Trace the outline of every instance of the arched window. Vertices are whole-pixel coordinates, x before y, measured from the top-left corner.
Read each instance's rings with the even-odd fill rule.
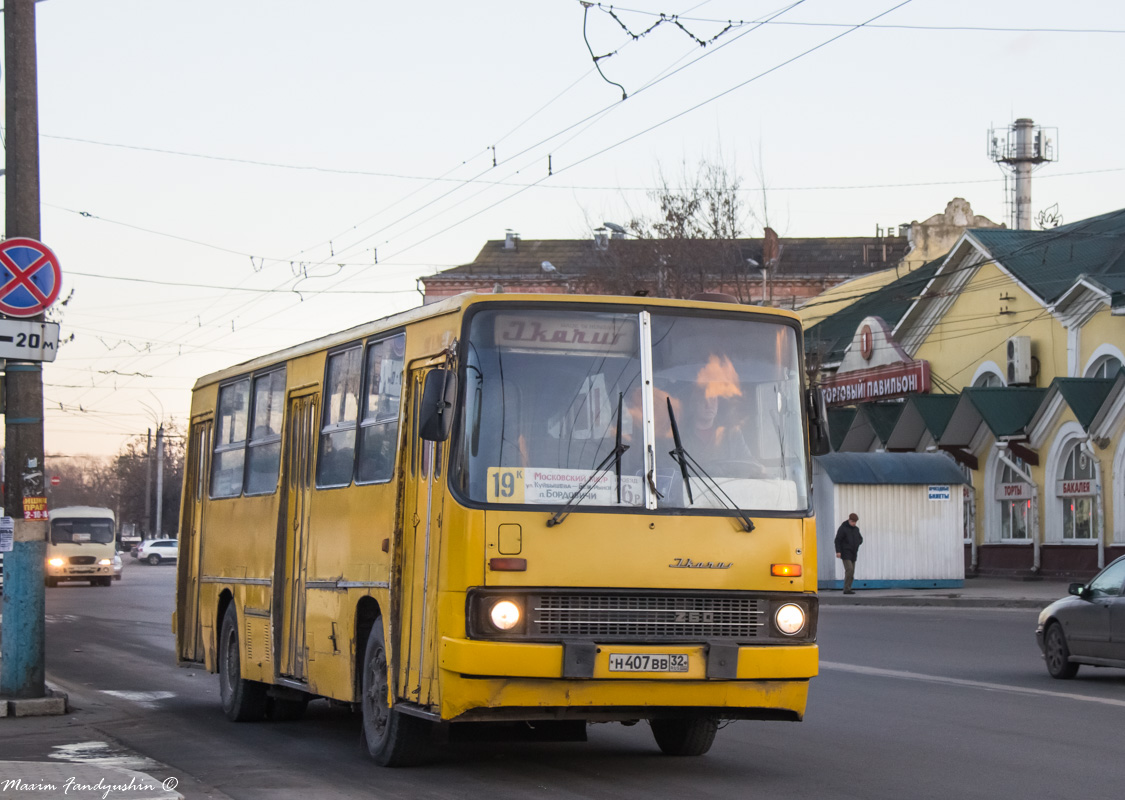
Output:
[[[1012,460],[1021,470],[1014,470],[1011,465],[1002,462],[998,474],[997,498],[1001,508],[1001,539],[1006,541],[1013,540],[1027,540],[1029,536],[1029,522],[1032,500],[1032,486],[1027,483],[1020,471],[1027,472],[1023,460],[1013,456]]]
[[[1122,367],[1122,361],[1114,355],[1105,355],[1093,362],[1087,370],[1085,377],[1090,378],[1113,378]]]
[[[1072,445],[1063,463],[1058,490],[1062,503],[1062,532],[1064,541],[1090,540],[1094,538],[1096,516],[1095,493],[1096,489],[1094,465],[1092,460],[1082,448],[1080,440]]]
[[[977,376],[973,384],[973,388],[990,387],[1004,387],[1003,379],[997,374],[993,372],[984,372]]]

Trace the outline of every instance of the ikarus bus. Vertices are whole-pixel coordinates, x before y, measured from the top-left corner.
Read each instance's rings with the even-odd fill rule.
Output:
[[[359,712],[366,749],[380,765],[413,764],[436,742],[481,723],[520,723],[544,736],[584,738],[587,723],[644,721],[664,754],[698,755],[707,751],[722,720],[801,720],[818,663],[815,529],[810,498],[810,449],[823,447],[822,419],[805,386],[800,323],[793,313],[732,303],[619,297],[466,294],[299,345],[201,378],[194,388],[185,480],[175,625],[179,661],[218,672],[223,711],[235,721],[294,718],[317,697],[350,704]]]

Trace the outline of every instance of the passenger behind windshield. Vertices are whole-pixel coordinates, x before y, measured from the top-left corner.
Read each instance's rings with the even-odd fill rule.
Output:
[[[709,469],[733,461],[748,462],[752,456],[740,420],[735,419],[729,409],[723,409],[726,413],[720,416],[720,408],[730,403],[722,394],[731,390],[709,384],[692,384],[683,393],[685,398],[681,403],[681,410],[677,412],[682,444],[686,452]],[[673,401],[674,410],[677,404]]]

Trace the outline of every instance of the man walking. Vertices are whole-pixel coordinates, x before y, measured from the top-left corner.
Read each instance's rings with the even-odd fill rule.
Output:
[[[846,521],[841,524],[836,534],[834,542],[836,551],[836,556],[842,560],[845,574],[844,581],[844,594],[854,594],[852,587],[855,566],[858,550],[864,540],[857,525],[858,515],[852,512]]]

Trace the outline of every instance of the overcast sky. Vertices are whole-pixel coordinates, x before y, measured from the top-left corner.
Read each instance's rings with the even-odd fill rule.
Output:
[[[185,422],[193,381],[204,373],[419,304],[416,278],[472,260],[485,242],[513,229],[526,239],[587,237],[603,221],[623,222],[651,209],[646,194],[661,170],[675,184],[683,164],[722,160],[742,177],[749,235],[760,235],[764,180],[770,224],[783,236],[860,236],[939,212],[957,195],[994,221],[1007,220],[1003,175],[986,153],[987,131],[1026,116],[1055,129],[1058,161],[1035,172],[1033,209],[1055,206],[1067,223],[1121,207],[1123,107],[1119,87],[1125,49],[1125,3],[1027,0],[836,0],[713,2],[634,0],[613,13],[572,0],[425,2],[242,0],[48,0],[37,4],[43,239],[60,256],[69,303],[56,314],[69,341],[44,372],[47,454],[111,454],[161,421]],[[635,40],[662,13],[681,17]]]

